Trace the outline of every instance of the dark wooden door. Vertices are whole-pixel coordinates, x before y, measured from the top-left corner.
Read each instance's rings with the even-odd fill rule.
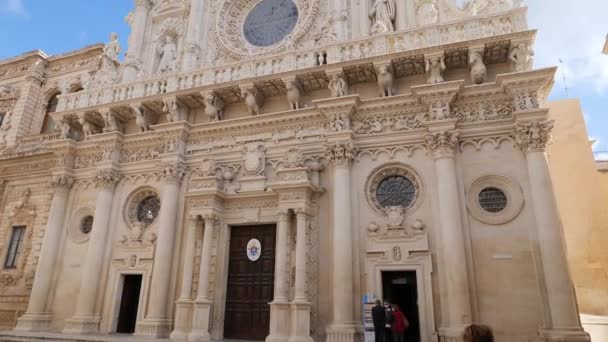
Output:
[[[123,289],[116,333],[126,333],[130,334],[134,333],[137,320],[137,315],[142,279],[142,275],[124,275]]]
[[[276,228],[274,225],[231,227],[229,266],[224,327],[224,339],[263,340],[269,335],[270,314],[269,304],[273,299]],[[256,261],[250,261],[247,255],[247,244],[252,239],[258,239],[261,244],[261,257]]]

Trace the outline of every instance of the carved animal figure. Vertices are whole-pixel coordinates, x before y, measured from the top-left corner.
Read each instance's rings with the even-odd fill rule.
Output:
[[[205,99],[205,113],[210,116],[210,121],[219,121],[223,119],[223,115],[225,103],[220,97],[213,93],[207,95]]]
[[[341,97],[346,95],[347,93],[347,84],[343,77],[339,75],[333,75],[330,80],[328,86],[329,89],[331,93],[332,97]]]
[[[61,133],[60,138],[63,139],[68,139],[70,135],[71,127],[71,126],[68,121],[64,119],[65,120],[62,120],[60,125]]]
[[[79,123],[81,124],[83,131],[85,139],[92,135],[96,133],[94,126],[83,117],[80,117],[79,119]]]
[[[487,69],[484,63],[483,58],[479,52],[471,53],[469,62],[471,67],[471,77],[472,81],[476,84],[481,84],[486,81],[487,73]]]
[[[293,110],[297,110],[301,108],[301,91],[299,87],[294,81],[291,81],[286,84],[287,94],[287,98],[291,109]]]
[[[531,70],[533,66],[534,60],[534,53],[533,49],[526,44],[520,44],[510,53],[509,58],[515,65],[516,72],[521,72]]]
[[[393,76],[388,66],[381,66],[377,72],[377,79],[379,90],[379,97],[388,97],[394,95],[393,82]]]
[[[261,92],[254,88],[247,89],[243,89],[241,92],[241,96],[245,103],[248,109],[250,115],[252,116],[261,114],[261,106],[263,106],[264,98]]]
[[[163,102],[163,111],[165,111],[167,120],[169,123],[173,122],[177,122],[181,121],[185,119],[184,107],[175,99],[165,99]]]
[[[131,106],[131,107],[135,113],[136,117],[136,123],[139,128],[140,128],[141,132],[146,132],[150,130],[150,126],[149,121],[145,112],[144,109],[137,105],[136,105]]]

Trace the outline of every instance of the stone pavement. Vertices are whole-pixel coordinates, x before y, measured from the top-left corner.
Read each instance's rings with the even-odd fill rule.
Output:
[[[46,332],[27,332],[5,331],[0,331],[0,342],[33,342],[37,341],[54,342],[153,342],[167,342],[172,341],[169,339],[156,339],[136,336],[125,334],[86,335],[75,335]],[[227,340],[222,340],[222,342],[253,342],[251,341]]]

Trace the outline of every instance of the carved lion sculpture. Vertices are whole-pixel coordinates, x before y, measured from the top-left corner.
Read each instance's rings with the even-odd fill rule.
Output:
[[[145,112],[144,109],[137,105],[136,105],[131,106],[131,107],[135,113],[136,117],[136,123],[139,128],[140,128],[141,132],[146,132],[150,130],[150,126],[149,121]]]
[[[377,76],[377,80],[379,89],[379,93],[380,97],[388,97],[394,95],[393,82],[393,76],[388,66],[382,66],[378,68]]]
[[[286,84],[287,93],[287,97],[290,107],[290,109],[295,110],[297,110],[301,108],[301,91],[298,85],[293,81],[291,81]]]
[[[217,95],[212,93],[207,95],[205,99],[205,113],[210,116],[210,121],[219,121],[223,119],[224,105],[225,107],[224,101]]]

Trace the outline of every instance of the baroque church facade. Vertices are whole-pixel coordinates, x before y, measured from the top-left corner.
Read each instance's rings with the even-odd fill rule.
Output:
[[[0,325],[12,331],[1,338],[42,338],[49,332],[81,336],[119,333],[186,341],[233,339],[302,342],[310,341],[347,342],[363,339],[369,301],[377,297],[399,305],[413,323],[407,337],[412,341],[462,342],[464,328],[473,322],[491,325],[500,341],[590,341],[581,326],[559,216],[545,152],[552,127],[546,101],[556,69],[533,69],[535,30],[527,28],[527,10],[518,0],[473,0],[460,4],[453,0],[137,0],[126,19],[132,28],[123,62],[117,36],[113,33],[107,43],[52,57],[36,51],[0,62],[0,297]]]

